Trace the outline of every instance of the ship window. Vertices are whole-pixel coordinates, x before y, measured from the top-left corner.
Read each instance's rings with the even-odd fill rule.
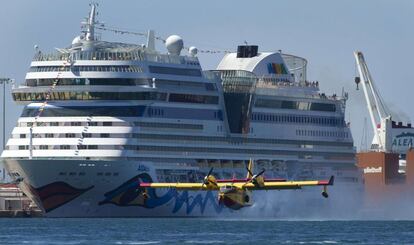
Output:
[[[103,138],[109,138],[110,136],[111,135],[107,133],[104,133],[100,134],[100,137]]]
[[[65,136],[67,138],[74,138],[77,136],[73,133],[66,133]]]
[[[87,85],[112,86],[121,86],[119,85],[125,86],[146,85],[150,83],[150,80],[145,78],[77,78],[73,79],[69,78],[62,78],[60,79],[26,79],[26,86],[32,87],[37,86],[51,86],[54,82],[56,80],[58,81],[56,85],[59,86]],[[157,80],[157,83],[161,83],[162,80]],[[188,82],[186,83],[197,84],[194,82]],[[104,71],[104,68],[99,68],[103,71]],[[140,69],[135,68],[136,71]],[[167,81],[169,80],[164,80]]]
[[[26,138],[26,134],[20,134],[20,138]]]
[[[60,172],[59,175],[64,176],[68,173],[65,172]]]
[[[213,104],[217,104],[218,102],[218,97],[216,96],[206,96],[202,95],[186,94],[178,94],[172,93],[171,95],[170,93],[169,100],[171,102],[177,102],[194,103]]]
[[[82,136],[85,138],[91,138],[92,136],[92,134],[90,133],[82,133]]]
[[[254,113],[251,117],[252,120],[261,121],[283,122],[305,123],[316,124],[320,125],[320,124],[324,125],[335,126],[339,125],[341,126],[345,125],[345,124],[342,119],[329,118],[321,117],[313,117],[311,116],[307,117],[303,116],[297,117],[299,116],[286,115],[280,116],[272,114],[265,114],[259,113],[261,114]]]
[[[41,145],[39,146],[40,150],[47,150],[49,148],[48,145]]]
[[[206,83],[205,86],[208,91],[216,91],[217,89],[217,88],[216,84],[212,83]]]
[[[75,73],[80,72],[99,71],[106,72],[110,71],[112,72],[116,71],[127,72],[142,72],[142,68],[134,65],[135,66],[74,66],[70,67],[54,66],[34,66],[30,68],[29,72],[56,72],[60,71],[60,72],[64,71],[66,72],[71,70],[71,71]]]
[[[77,175],[81,176],[85,176],[85,172],[79,172],[79,174]]]
[[[98,172],[97,174],[98,176],[102,176],[104,174],[102,172]]]
[[[335,112],[336,110],[336,105],[331,103],[320,103],[302,102],[279,100],[261,99],[257,99],[255,103],[257,107],[271,108],[280,109],[290,109],[305,110],[318,111]]]
[[[98,146],[96,145],[88,145],[88,149],[98,149]]]
[[[65,100],[70,100],[70,93],[68,92],[62,92],[63,98]]]
[[[282,109],[297,109],[297,103],[294,101],[282,101],[281,106]]]
[[[112,126],[112,122],[103,122],[103,126]]]
[[[134,126],[146,127],[161,128],[173,128],[192,129],[196,129],[200,130],[203,129],[203,125],[195,124],[188,124],[170,123],[159,123],[141,122],[134,122]]]
[[[149,66],[149,70],[151,73],[168,74],[175,75],[194,76],[201,76],[201,71],[198,69],[191,69],[175,68],[171,67],[153,66]]]
[[[257,99],[255,105],[258,107],[275,108],[281,108],[281,101],[277,100],[271,100],[261,99]]]
[[[335,104],[321,103],[311,103],[310,108],[310,110],[315,111],[322,111],[333,112],[337,109],[336,108]]]
[[[165,101],[166,97],[166,93],[146,92],[60,92],[58,93],[52,93],[51,99],[54,100],[154,100]],[[38,93],[30,95],[30,93],[21,93],[28,96],[17,96],[17,93],[14,93],[13,98],[18,101],[42,101],[46,100],[47,95],[44,93]],[[206,96],[206,101],[210,101],[210,97],[215,97],[213,96]],[[210,103],[212,102],[205,102]]]
[[[21,150],[25,150],[26,146],[25,148],[25,145],[19,145],[18,149]]]
[[[70,145],[60,145],[60,149],[70,149]]]
[[[143,117],[147,116],[148,110],[146,106],[101,106],[97,107],[93,106],[67,106],[63,107],[45,107],[40,117],[82,117],[97,116],[120,117]],[[166,109],[161,109],[160,114],[167,117],[180,119],[181,118],[208,120],[214,120],[214,110],[202,109],[193,109],[171,108],[164,108]],[[38,107],[28,107],[26,106],[23,111],[21,117],[35,117],[39,111]],[[223,120],[221,110],[219,113],[220,120]],[[185,125],[182,126],[186,129]],[[179,122],[177,125],[181,125]]]

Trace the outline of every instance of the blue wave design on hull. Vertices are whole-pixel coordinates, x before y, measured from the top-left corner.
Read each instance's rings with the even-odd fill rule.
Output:
[[[208,204],[210,203],[216,213],[220,213],[223,209],[223,206],[219,204],[213,193],[211,191],[207,191],[203,198],[203,193],[199,193],[194,196],[190,195],[188,191],[183,191],[179,192],[175,189],[169,189],[166,193],[161,196],[156,195],[155,189],[148,188],[147,192],[148,198],[143,198],[142,189],[137,188],[139,182],[152,182],[150,175],[146,173],[142,173],[125,182],[118,187],[104,194],[105,198],[103,201],[99,202],[99,205],[112,204],[119,206],[139,206],[151,209],[164,205],[173,200],[174,201],[174,207],[171,213],[176,213],[180,211],[185,204],[186,210],[186,214],[191,214],[196,207],[200,207],[200,212],[203,214]]]
[[[206,207],[210,199],[210,201],[216,213],[220,213],[222,211],[223,207],[222,205],[218,204],[217,200],[214,195],[211,191],[207,191],[207,192],[204,198],[203,197],[201,193],[197,194],[195,197],[191,196],[189,196],[188,191],[183,191],[180,195],[176,190],[177,194],[177,195],[175,199],[175,204],[174,208],[172,212],[175,213],[179,211],[185,203],[186,207],[186,214],[190,214],[196,206],[200,206],[200,213],[204,213]]]

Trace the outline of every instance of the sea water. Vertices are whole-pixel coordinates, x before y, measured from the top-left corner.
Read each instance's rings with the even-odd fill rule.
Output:
[[[408,221],[298,221],[218,219],[182,218],[158,218],[154,219],[146,218],[112,219],[107,218],[77,219],[67,218],[63,219],[33,218],[26,219],[17,218],[15,219],[0,219],[0,244],[414,244],[414,222]]]

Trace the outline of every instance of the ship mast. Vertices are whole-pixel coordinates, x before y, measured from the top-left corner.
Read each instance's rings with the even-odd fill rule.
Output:
[[[85,38],[82,47],[82,51],[93,51],[94,49],[94,44],[96,40],[97,42],[97,38],[95,35],[95,28],[97,24],[99,24],[100,23],[96,21],[97,11],[98,4],[96,3],[91,3],[90,6],[91,6],[91,10],[89,14],[89,17],[86,18],[86,21],[82,22],[84,28],[85,26],[86,28],[85,32],[84,30],[85,36]]]
[[[91,10],[88,18],[86,24],[87,25],[86,38],[87,41],[95,41],[95,35],[96,13],[96,9],[98,5],[97,3],[91,3],[90,6],[91,6]]]

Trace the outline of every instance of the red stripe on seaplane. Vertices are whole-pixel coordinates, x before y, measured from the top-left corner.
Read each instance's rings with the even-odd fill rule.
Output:
[[[139,187],[151,187],[151,183],[139,183]]]
[[[218,183],[234,183],[247,182],[251,180],[250,178],[246,179],[221,179],[215,181]],[[288,181],[285,179],[281,179],[273,178],[271,179],[265,179],[265,182],[284,182]]]

